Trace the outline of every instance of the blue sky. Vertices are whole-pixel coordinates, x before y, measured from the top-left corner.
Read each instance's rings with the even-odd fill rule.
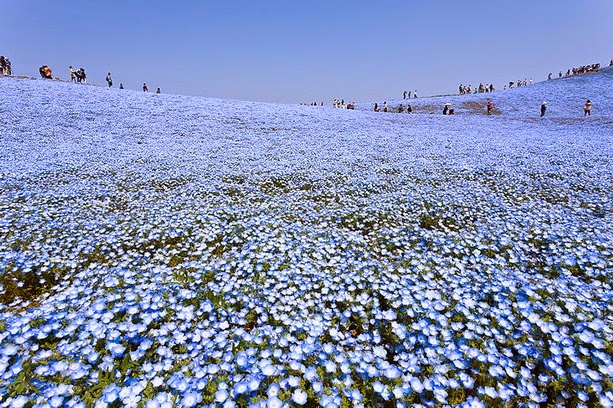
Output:
[[[86,68],[90,82],[102,84],[107,71],[111,71],[116,85],[122,82],[128,89],[139,89],[145,81],[151,90],[161,86],[163,92],[206,96],[230,99],[296,103],[344,98],[361,102],[380,101],[400,96],[403,90],[418,90],[420,95],[454,93],[459,83],[493,82],[497,86],[522,78],[541,80],[549,73],[593,62],[607,63],[613,56],[613,0],[559,0],[471,1],[467,0],[343,1],[259,1],[79,0],[0,0],[3,24],[0,53],[10,56],[16,74],[37,75],[38,66],[46,64],[52,67],[55,75],[66,78],[69,65]]]

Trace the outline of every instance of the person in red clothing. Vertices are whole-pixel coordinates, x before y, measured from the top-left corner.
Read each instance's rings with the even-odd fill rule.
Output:
[[[493,111],[494,107],[492,100],[491,102],[490,100],[487,104],[487,110],[488,116]]]

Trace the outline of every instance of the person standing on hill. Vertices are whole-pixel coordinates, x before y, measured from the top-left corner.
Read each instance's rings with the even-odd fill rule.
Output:
[[[7,75],[6,72],[6,63],[5,58],[4,56],[0,56],[0,75]]]
[[[403,95],[403,99],[406,99],[407,97],[407,92],[408,91],[404,90]]]
[[[373,112],[379,112],[379,108],[378,103],[375,103],[374,106],[373,110],[375,111]]]
[[[413,95],[414,98],[418,98],[417,94],[417,90],[416,89],[413,93],[414,97]]]
[[[591,116],[592,102],[592,101],[588,99],[585,103],[584,108],[584,117],[587,116]]]
[[[156,91],[156,94],[161,94],[161,89],[158,87]]]
[[[491,101],[490,100],[487,104],[487,113],[488,115],[491,114],[494,108],[493,102]]]
[[[121,82],[119,88],[120,89],[122,89],[123,91],[124,87],[122,83]]]
[[[540,110],[541,111],[540,115],[542,118],[545,114],[547,109],[547,102],[543,101],[545,102],[542,102]]]
[[[69,73],[71,82],[76,82],[76,75],[74,70],[72,66],[69,66]]]
[[[108,85],[109,88],[112,87],[113,83],[112,81],[111,74],[109,71],[106,77],[106,81]]]
[[[148,92],[148,88],[145,82],[143,85],[143,92]]]
[[[383,108],[383,112],[388,112],[387,102],[385,101],[384,100]]]
[[[5,75],[12,75],[12,68],[11,63],[8,57],[6,55],[5,60]]]

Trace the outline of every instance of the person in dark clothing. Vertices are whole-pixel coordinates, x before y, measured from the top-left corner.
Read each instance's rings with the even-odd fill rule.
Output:
[[[4,56],[0,56],[0,75],[9,75],[7,74],[6,73],[6,61]]]
[[[489,116],[493,110],[494,106],[492,101],[489,101],[487,104],[487,112]]]
[[[112,87],[113,83],[112,81],[111,74],[109,71],[106,77],[106,80],[109,87],[109,88]]]
[[[374,106],[374,112],[379,112],[379,108],[378,103],[375,103]]]
[[[79,68],[75,73],[76,78],[78,83],[86,83],[86,73],[84,69],[85,68]]]
[[[161,94],[161,89],[158,87],[156,91],[156,94]],[[314,106],[316,106],[315,104]]]
[[[12,75],[12,69],[11,62],[8,57],[5,57],[5,69],[4,74],[7,75]]]
[[[406,89],[403,93],[403,99],[406,99],[407,97],[407,93]]]
[[[119,89],[124,89],[124,87],[122,83],[120,83]]]
[[[547,108],[547,102],[544,101],[541,105],[541,112],[540,116],[543,117],[545,115]]]
[[[548,78],[548,80],[551,80],[552,78],[552,73],[549,73]]]
[[[409,104],[407,107],[407,113],[409,113],[409,114],[413,112],[413,109],[411,105]]]
[[[383,112],[388,112],[387,102],[385,101],[383,105]]]
[[[143,85],[143,92],[148,92],[148,88],[145,82]]]
[[[587,116],[591,116],[592,102],[592,101],[588,99],[585,103],[584,108],[584,117]]]
[[[398,112],[401,113],[405,112],[404,111],[404,108],[402,104],[400,104],[398,108]]]
[[[448,115],[449,113],[449,106],[450,105],[446,104],[445,103],[443,111],[443,115]]]

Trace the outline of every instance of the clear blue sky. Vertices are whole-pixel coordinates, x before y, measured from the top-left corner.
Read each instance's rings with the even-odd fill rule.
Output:
[[[0,54],[10,56],[16,74],[38,75],[37,70],[42,63],[52,66],[55,75],[66,78],[69,65],[86,68],[90,82],[102,84],[107,71],[111,71],[117,87],[121,81],[128,89],[139,89],[145,81],[151,90],[159,86],[165,92],[235,99],[296,103],[343,98],[362,102],[379,101],[400,96],[403,90],[419,90],[420,95],[455,92],[459,83],[493,82],[496,86],[522,78],[544,79],[547,73],[595,62],[606,63],[613,57],[613,0],[406,0],[402,1],[266,0],[180,0],[71,0],[0,0],[2,27]]]

